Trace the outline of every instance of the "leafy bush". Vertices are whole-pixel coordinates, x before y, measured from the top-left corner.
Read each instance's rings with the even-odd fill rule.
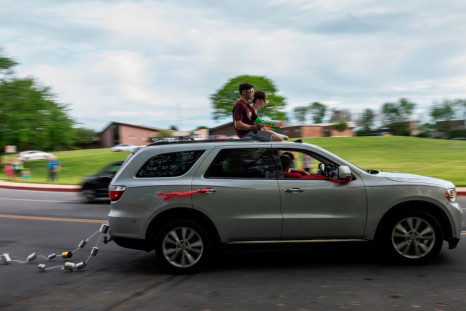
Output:
[[[332,126],[333,128],[334,129],[341,132],[345,131],[348,127],[348,124],[345,122],[341,122],[337,123]]]

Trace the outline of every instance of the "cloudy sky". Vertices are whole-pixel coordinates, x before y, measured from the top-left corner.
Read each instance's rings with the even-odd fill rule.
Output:
[[[231,120],[212,121],[213,109],[209,97],[233,77],[244,74],[265,76],[273,81],[287,102],[286,111],[291,118],[293,108],[318,101],[332,108],[349,109],[355,115],[367,107],[378,111],[384,102],[395,102],[403,96],[417,104],[416,117],[426,117],[433,103],[448,99],[466,98],[466,1],[458,0],[431,1],[419,0],[404,1],[358,0],[237,0],[217,1],[188,0],[184,1],[126,0],[89,1],[43,0],[0,0],[0,54],[12,58],[20,64],[14,69],[18,77],[32,76],[41,84],[52,88],[59,102],[69,104],[71,117],[85,127],[101,131],[111,120],[167,128],[174,125],[183,130],[191,130],[200,125],[215,126]]]

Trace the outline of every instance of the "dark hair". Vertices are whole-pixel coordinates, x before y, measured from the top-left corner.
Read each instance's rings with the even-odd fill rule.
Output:
[[[287,152],[283,152],[282,155],[285,155],[289,157],[293,160],[294,160],[294,156],[291,152],[285,151]]]
[[[256,101],[257,100],[266,100],[266,96],[265,92],[261,91],[256,91],[254,95],[254,99],[252,101],[254,104]]]
[[[248,90],[254,87],[255,86],[249,83],[242,83],[240,84],[239,85],[239,91],[240,95],[242,95],[242,91],[244,90]]]
[[[287,155],[283,154],[280,157],[281,162],[283,170],[284,170],[288,169],[291,165],[293,161],[294,160]]]

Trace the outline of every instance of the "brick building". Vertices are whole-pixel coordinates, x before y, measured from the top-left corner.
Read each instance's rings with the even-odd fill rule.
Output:
[[[230,136],[228,137],[235,136],[236,138],[236,132],[234,128],[233,122],[228,122],[228,123],[212,128],[209,129],[209,135],[211,136],[215,135],[219,135]]]
[[[291,138],[302,137],[350,137],[355,136],[354,130],[355,126],[353,122],[348,122],[348,127],[346,130],[342,131],[335,130],[333,127],[334,123],[310,124],[303,124],[292,126],[286,126],[276,131]]]
[[[355,126],[353,122],[349,122],[346,130],[341,132],[333,129],[333,123],[315,124],[304,124],[292,126],[285,126],[275,132],[286,135],[291,138],[302,137],[350,137],[355,136],[354,130]],[[234,129],[233,122],[230,122],[210,129],[209,135],[215,135],[236,136],[236,133]]]
[[[146,126],[129,124],[125,123],[116,122],[112,122],[99,134],[100,146],[102,148],[108,148],[120,143],[123,144],[144,145],[150,143],[152,138],[157,136],[160,131],[168,131],[173,132],[172,130]]]

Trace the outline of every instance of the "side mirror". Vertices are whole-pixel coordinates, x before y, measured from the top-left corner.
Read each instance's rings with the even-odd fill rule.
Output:
[[[338,178],[341,179],[347,179],[347,178],[351,177],[351,171],[349,167],[347,166],[339,166],[338,171]]]

